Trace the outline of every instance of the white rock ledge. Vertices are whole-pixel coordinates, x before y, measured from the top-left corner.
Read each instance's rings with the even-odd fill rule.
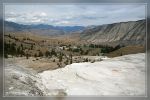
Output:
[[[89,95],[110,96],[145,96],[145,77],[146,77],[145,73],[146,69],[145,59],[145,55],[144,53],[140,53],[138,54],[132,54],[105,60],[100,62],[90,63],[76,63],[69,65],[68,65],[64,68],[59,69],[51,71],[43,71],[45,72],[38,74],[40,75],[42,84],[45,86],[46,90],[45,95],[56,95],[60,94],[69,95]]]

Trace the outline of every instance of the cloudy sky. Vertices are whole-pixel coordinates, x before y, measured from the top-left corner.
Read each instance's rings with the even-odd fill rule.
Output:
[[[5,5],[5,20],[14,22],[22,24],[46,24],[58,26],[73,26],[78,25],[82,26],[95,25],[109,24],[110,23],[126,21],[137,21],[135,20],[145,19],[145,5],[137,4],[133,4],[119,5],[121,4],[113,5],[93,5],[85,5],[87,4],[81,5],[82,4],[78,5]]]

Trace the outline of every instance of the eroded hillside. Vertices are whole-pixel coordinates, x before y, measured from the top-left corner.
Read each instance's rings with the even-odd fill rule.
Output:
[[[145,20],[140,20],[138,21],[134,21],[124,22],[109,24],[97,26],[93,27],[95,28],[85,29],[81,34],[81,40],[85,40],[89,42],[91,42],[97,44],[115,45],[119,45],[117,44],[124,45],[135,45],[139,44],[141,45],[145,45],[146,33],[146,24]]]

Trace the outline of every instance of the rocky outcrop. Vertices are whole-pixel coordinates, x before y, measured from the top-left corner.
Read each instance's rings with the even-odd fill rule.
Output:
[[[7,96],[51,96],[82,95],[89,95],[110,96],[145,96],[145,78],[146,80],[145,72],[146,68],[145,63],[145,54],[143,53],[138,53],[140,54],[135,54],[127,55],[119,57],[112,58],[97,62],[92,63],[88,62],[82,63],[74,63],[63,68],[61,68],[54,70],[48,70],[41,73],[36,73],[32,70],[28,69],[26,65],[24,64],[18,64],[16,63],[14,58],[10,58],[5,60],[5,69],[4,67],[5,74],[4,95]]]
[[[45,87],[49,90],[63,90],[66,95],[86,95],[115,96],[143,96],[145,95],[145,54],[143,53],[144,54],[137,54],[127,55],[110,59],[106,59],[103,61],[92,63],[87,62],[85,63],[74,63],[70,65],[68,65],[64,68],[59,69],[51,71],[44,71],[44,72],[40,74],[42,81]],[[51,95],[50,91],[47,95]]]

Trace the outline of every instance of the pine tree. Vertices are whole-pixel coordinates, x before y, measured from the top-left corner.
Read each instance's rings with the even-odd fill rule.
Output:
[[[11,38],[10,34],[9,33],[8,37]]]
[[[62,62],[62,53],[60,53],[59,58],[59,62]]]
[[[51,56],[51,53],[48,51],[46,51],[45,54],[46,57]]]
[[[34,55],[35,59],[37,56],[36,52]]]
[[[51,55],[57,56],[57,54],[53,48],[51,51]]]
[[[84,51],[83,52],[82,48],[80,48],[80,54],[83,55]]]
[[[33,43],[31,46],[31,50],[33,50]]]
[[[29,54],[27,53],[26,55],[26,59],[29,59]]]
[[[70,54],[70,64],[72,64],[72,54]]]
[[[14,43],[13,42],[10,46],[9,53],[13,55],[11,56],[15,56],[16,54],[16,47],[15,49],[16,44]]]
[[[39,57],[42,57],[43,55],[43,54],[40,50],[39,52]]]
[[[68,65],[68,58],[64,63],[67,65]]]

